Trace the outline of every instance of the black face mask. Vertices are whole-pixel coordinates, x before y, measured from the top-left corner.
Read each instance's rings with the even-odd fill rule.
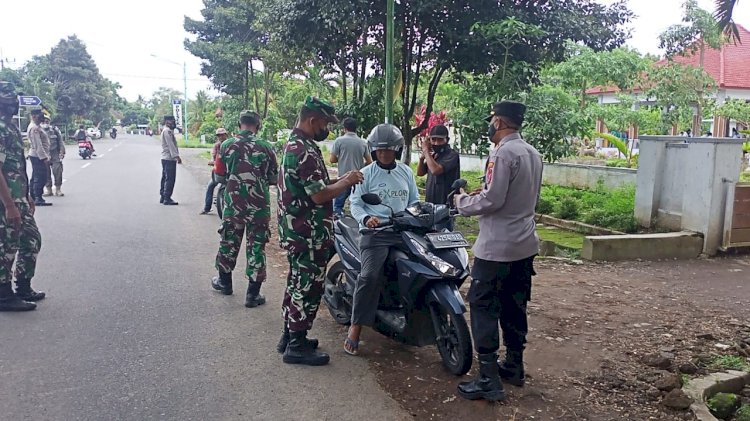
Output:
[[[329,132],[328,128],[325,128],[320,131],[316,133],[315,133],[314,137],[313,137],[315,141],[320,142],[325,141],[328,137],[330,132]]]
[[[490,123],[487,134],[491,142],[497,132],[497,128],[493,125],[495,124]]]
[[[433,145],[432,147],[433,151],[437,154],[441,154],[445,152],[449,149],[449,145],[445,144],[441,145]]]

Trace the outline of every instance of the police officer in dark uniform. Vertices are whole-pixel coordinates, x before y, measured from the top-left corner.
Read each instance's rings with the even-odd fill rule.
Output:
[[[469,195],[462,191],[455,199],[457,210],[464,216],[479,216],[480,232],[473,249],[475,260],[472,272],[472,282],[468,296],[471,310],[471,321],[474,344],[480,363],[479,375],[476,379],[458,384],[458,393],[466,399],[505,400],[505,394],[501,378],[514,385],[524,386],[523,352],[528,331],[526,307],[531,295],[531,281],[534,274],[533,261],[538,252],[539,242],[535,230],[534,216],[542,179],[542,159],[538,151],[523,140],[519,132],[523,123],[526,107],[519,102],[503,101],[494,105],[489,120],[488,136],[494,146],[487,160],[484,186]],[[505,361],[498,363],[499,336],[498,321],[502,330],[506,354]]]

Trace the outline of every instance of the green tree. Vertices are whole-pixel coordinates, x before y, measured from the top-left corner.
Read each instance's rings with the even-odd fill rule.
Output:
[[[688,123],[694,114],[694,108],[698,109],[702,116],[704,111],[710,112],[714,101],[710,98],[716,87],[715,81],[703,69],[672,62],[658,66],[653,66],[648,75],[648,81],[647,96],[655,99],[656,103],[662,108],[665,122],[671,125],[677,125],[685,128],[690,127],[695,134],[700,134],[700,126],[694,127],[692,122]]]
[[[701,70],[705,69],[705,52],[707,48],[719,49],[726,40],[721,31],[720,25],[711,13],[698,7],[696,0],[686,0],[683,5],[684,12],[682,20],[684,24],[672,25],[659,36],[660,48],[665,48],[667,57],[671,60],[676,55],[686,55],[699,54],[699,66]],[[703,101],[696,101],[696,115],[703,117]],[[693,133],[700,134],[700,121],[693,123]],[[707,94],[698,87],[697,94],[701,96]]]
[[[725,101],[725,102],[717,108],[717,115],[734,120],[746,127],[750,127],[750,105],[745,100],[733,99]]]

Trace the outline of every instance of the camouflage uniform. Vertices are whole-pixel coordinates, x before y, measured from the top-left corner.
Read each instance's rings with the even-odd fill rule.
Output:
[[[319,205],[314,203],[311,196],[325,189],[330,180],[321,152],[315,142],[299,129],[294,129],[285,147],[279,177],[279,230],[281,246],[286,249],[290,268],[287,280],[287,287],[283,302],[282,314],[290,330],[294,332],[310,330],[317,313],[322,294],[326,266],[333,254],[333,210],[332,201]]]
[[[235,267],[244,233],[247,237],[246,242],[247,265],[246,274],[251,282],[263,283],[266,279],[265,246],[269,240],[270,202],[269,186],[277,183],[278,173],[277,160],[271,144],[257,137],[250,131],[242,130],[236,138],[226,140],[221,146],[220,159],[226,167],[226,187],[224,193],[224,207],[222,213],[222,225],[219,231],[221,238],[219,250],[216,259],[216,267],[219,272],[231,273]]]
[[[24,154],[24,147],[21,133],[14,125],[6,123],[0,120],[0,163],[2,175],[8,185],[12,198],[21,215],[22,221],[20,232],[15,231],[7,222],[5,208],[0,201],[0,284],[11,283],[13,263],[16,262],[15,275],[17,280],[21,279],[29,280],[34,276],[37,256],[41,247],[41,237],[32,212],[28,198],[29,190],[29,185]]]
[[[51,190],[54,176],[54,185],[59,189],[62,185],[63,180],[62,176],[63,172],[63,165],[62,160],[65,154],[65,147],[63,135],[57,127],[51,125],[46,129],[44,129],[50,140],[50,159],[51,173],[46,184],[46,188]]]

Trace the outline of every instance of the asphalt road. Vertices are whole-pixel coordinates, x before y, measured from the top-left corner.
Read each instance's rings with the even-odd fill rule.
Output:
[[[209,288],[218,241],[216,216],[199,216],[208,169],[197,171],[180,165],[174,197],[181,205],[169,208],[158,203],[160,144],[144,136],[123,136],[94,142],[99,156],[83,162],[72,147],[64,161],[65,197],[49,199],[55,206],[37,209],[37,221],[44,240],[33,285],[49,294],[34,313],[0,313],[0,420],[272,420],[406,419],[405,413],[378,385],[365,360],[345,356],[341,350],[342,330],[334,325],[323,307],[312,335],[321,338],[322,348],[332,354],[332,363],[325,367],[286,366],[274,349],[280,330],[280,308],[285,272],[283,255],[275,242],[269,243],[269,280],[264,289],[269,304],[252,310],[243,307],[245,285],[241,271],[235,271],[236,295],[224,298]],[[185,155],[195,156],[197,151],[185,151]]]

